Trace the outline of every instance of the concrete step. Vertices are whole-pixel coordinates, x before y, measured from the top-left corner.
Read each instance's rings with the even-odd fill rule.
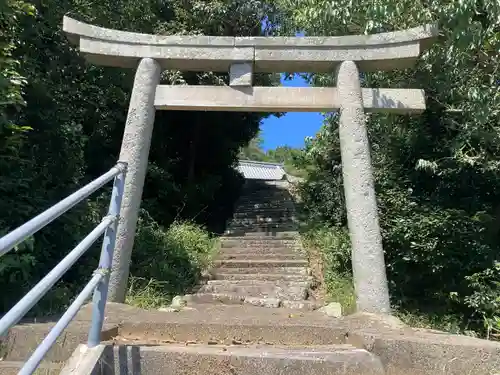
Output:
[[[288,181],[271,181],[273,182],[258,180],[248,180],[245,185],[243,189],[245,191],[256,191],[272,189],[273,190],[284,190],[288,191],[290,184]]]
[[[241,195],[240,198],[249,197],[268,196],[281,195],[286,197],[286,196],[290,197],[290,193],[287,191],[289,190],[281,189],[257,189],[253,190],[244,190]]]
[[[221,247],[226,248],[269,248],[290,247],[295,248],[300,246],[299,238],[279,238],[268,236],[269,237],[255,236],[225,236],[221,238]]]
[[[289,248],[285,248],[283,253],[249,252],[250,249],[243,249],[247,251],[240,252],[236,252],[226,251],[219,253],[217,260],[303,260],[307,260],[305,256],[299,253],[295,253],[291,252]]]
[[[299,236],[297,230],[289,231],[279,231],[272,230],[268,231],[257,232],[247,231],[235,231],[234,234],[225,234],[225,237],[242,237],[251,240],[261,241],[276,240],[298,240]]]
[[[269,259],[267,260],[219,260],[214,263],[214,267],[223,268],[270,268],[299,267],[308,267],[308,260],[279,260]]]
[[[277,221],[281,219],[296,221],[298,216],[293,213],[271,211],[266,215],[261,212],[249,211],[251,212],[235,212],[233,215],[233,220],[261,220],[270,219],[274,221]]]
[[[238,305],[243,305],[245,298],[245,296],[240,295],[232,293],[197,293],[193,294],[185,295],[184,298],[187,302],[188,306],[190,306],[193,304],[208,304],[219,303],[231,305],[233,304]]]
[[[209,280],[206,285],[240,285],[247,286],[245,285],[253,286],[270,285],[282,287],[309,287],[312,283],[309,281],[277,281],[255,280]]]
[[[278,231],[274,229],[266,230],[261,230],[257,231],[249,229],[243,229],[235,230],[229,229],[225,232],[224,237],[250,237],[250,239],[266,240],[271,239],[284,239],[293,240],[297,238],[297,233],[295,230],[297,228],[289,228],[294,230],[293,231],[290,230],[286,231]]]
[[[269,238],[286,239],[292,239],[296,238],[296,234],[297,226],[282,229],[270,228],[252,228],[252,227],[233,229],[235,228],[228,228],[224,234],[225,236],[230,237],[242,237],[240,236],[249,237],[259,237],[263,239]]]
[[[304,275],[276,273],[260,274],[248,274],[228,273],[224,273],[220,271],[215,273],[214,272],[215,280],[241,280],[272,281],[290,281],[313,282],[313,276]]]
[[[284,214],[288,214],[288,215],[296,213],[295,207],[290,205],[285,205],[273,207],[263,207],[259,205],[253,205],[249,207],[245,206],[237,206],[235,210],[235,214],[251,214],[253,213],[263,215]]]
[[[137,338],[146,338],[150,343],[168,341],[185,343],[194,341],[206,343],[215,341],[222,344],[230,344],[234,341],[249,343],[263,343],[293,345],[335,344],[344,342],[345,328],[317,311],[300,311],[283,308],[275,309],[266,309],[247,304],[239,305],[207,304],[195,305],[193,310],[187,309],[178,313],[168,313],[155,310],[145,310],[122,304],[107,303],[105,325],[101,336],[103,341],[114,342],[117,337],[126,337],[129,344]],[[23,323],[10,328],[6,338],[2,338],[2,351],[3,359],[0,363],[13,362],[25,362],[53,327],[55,323]],[[47,355],[47,361],[62,363],[67,361],[79,344],[87,341],[92,315],[92,303],[83,307],[75,319],[60,337]],[[319,325],[310,326],[311,321]],[[10,363],[11,368],[16,363]]]
[[[323,304],[319,303],[314,300],[282,300],[281,303],[280,307],[288,309],[307,311],[311,311],[316,310],[324,306]]]
[[[236,207],[241,208],[241,207],[248,208],[261,208],[259,209],[266,208],[290,208],[292,209],[296,206],[292,200],[274,199],[247,199],[245,200],[241,200],[236,203]]]
[[[286,190],[282,189],[265,189],[263,190],[259,189],[255,189],[257,190],[249,191],[243,191],[241,195],[240,194],[240,199],[242,199],[250,197],[272,197],[274,196],[291,197],[290,193]]]
[[[254,212],[287,212],[296,213],[295,206],[290,203],[283,202],[285,203],[247,203],[236,206],[235,212],[239,213]]]
[[[226,292],[228,293],[201,293],[186,295],[185,298],[189,306],[204,304],[244,305],[250,305],[258,307],[271,308],[278,308],[283,307],[288,309],[310,311],[315,310],[321,306],[314,301],[300,300],[289,300],[272,297],[259,297],[240,295],[236,293]]]
[[[236,212],[233,216],[233,222],[240,221],[245,222],[260,222],[264,223],[271,222],[282,222],[284,221],[293,222],[297,219],[295,215],[283,214],[273,212],[271,215],[263,215],[259,213],[251,212],[250,213],[236,214]]]
[[[245,194],[241,196],[238,202],[247,201],[258,201],[260,202],[265,201],[263,202],[270,201],[292,201],[293,199],[288,193],[280,192],[268,192],[264,193],[246,194]]]
[[[190,305],[194,308],[174,313],[155,311],[146,311],[128,306],[110,303],[107,307],[106,316],[108,321],[116,321],[119,325],[119,335],[128,338],[128,342],[135,338],[143,338],[160,343],[166,341],[184,343],[189,342],[230,344],[235,342],[244,343],[255,343],[297,346],[324,345],[345,343],[346,324],[340,319],[333,319],[317,311],[299,311],[285,308],[267,309],[246,304],[241,305],[211,304]],[[84,312],[86,320],[90,321],[92,310],[86,308]]]
[[[285,198],[281,197],[257,197],[253,198],[248,198],[242,199],[237,202],[237,207],[247,207],[247,206],[256,208],[259,207],[280,207],[282,206],[293,207],[294,203],[292,199]]]
[[[292,214],[289,215],[283,214],[262,215],[257,213],[246,213],[242,214],[240,213],[238,214],[234,214],[233,217],[229,223],[233,225],[242,224],[256,224],[277,223],[281,224],[285,223],[290,224],[298,224],[298,218]]]
[[[46,375],[58,375],[61,371],[62,367],[64,366],[64,362],[50,362],[42,361],[37,369],[33,374]],[[18,374],[25,362],[21,361],[0,361],[0,375],[14,375]]]
[[[47,323],[34,323],[28,319],[9,329],[7,336],[0,341],[3,359],[0,363],[11,362],[20,362],[24,363],[33,353],[54,326],[59,317],[41,317],[41,321],[47,321]],[[55,364],[64,363],[71,355],[73,351],[79,343],[86,342],[88,337],[90,317],[84,321],[73,321],[59,338],[56,344],[47,354],[44,359],[43,363],[51,366]],[[110,340],[116,333],[116,326],[105,321],[101,336],[103,341]]]
[[[266,198],[277,197],[290,198],[292,197],[288,191],[287,190],[283,190],[279,189],[281,190],[262,190],[248,191],[242,192],[244,193],[240,195],[240,199],[256,198]]]
[[[246,226],[262,226],[277,225],[281,226],[285,225],[298,225],[298,222],[291,217],[280,216],[272,217],[253,215],[254,216],[240,217],[236,217],[231,220],[230,225],[231,227]]]
[[[220,251],[228,251],[252,253],[252,252],[259,253],[273,253],[292,254],[298,251],[299,253],[303,252],[303,248],[298,240],[288,240],[290,239],[283,240],[272,237],[264,240],[255,240],[250,237],[222,237]],[[233,240],[230,238],[244,238],[241,240]]]
[[[269,236],[224,236],[220,237],[222,245],[231,245],[229,247],[259,247],[263,245],[270,247],[281,247],[300,246],[300,242],[298,237],[294,238],[280,238]]]
[[[288,256],[302,259],[307,257],[307,253],[303,248],[299,247],[267,247],[264,246],[260,247],[223,247],[219,249],[218,254],[220,257],[233,256],[238,257],[248,255],[249,258],[257,256],[263,256],[263,259],[268,258],[272,258],[276,255],[278,260],[280,258],[277,256]]]
[[[306,267],[257,267],[239,268],[227,267],[218,267],[213,270],[216,275],[221,273],[224,274],[245,274],[249,275],[264,274],[276,274],[295,275],[300,276],[298,275],[309,276],[310,274],[310,269]]]
[[[382,359],[387,375],[433,375],[437,374],[456,375],[470,374],[479,375],[489,375],[498,373],[500,343],[459,335],[452,335],[444,332],[409,328],[391,317],[374,314],[356,314],[339,318],[332,318],[318,311],[299,311],[284,308],[266,309],[248,305],[201,304],[179,312],[149,311],[121,304],[107,303],[105,321],[111,331],[103,340],[110,344],[111,355],[98,364],[107,365],[116,358],[118,367],[115,373],[125,374],[138,373],[150,374],[148,358],[144,351],[152,350],[156,351],[165,346],[180,348],[180,357],[177,361],[177,348],[161,353],[159,361],[172,361],[167,363],[160,362],[162,374],[189,375],[196,373],[190,365],[202,366],[202,374],[239,375],[254,375],[259,371],[276,375],[295,374],[311,374],[315,375],[336,374],[331,368],[316,367],[331,362],[342,365],[343,375],[365,374],[364,370],[368,366],[361,366],[360,361],[334,357],[331,353],[334,344],[351,344],[357,348],[356,353],[363,352],[367,348]],[[5,340],[7,352],[25,359],[47,333],[45,324],[29,324],[24,323],[10,329]],[[86,342],[92,314],[92,304],[82,307],[75,320],[60,338],[49,355],[68,358],[79,343]],[[275,348],[286,350],[275,372],[264,362],[259,362],[247,372],[246,361],[265,361],[276,356]],[[313,362],[301,367],[295,362],[297,358],[302,361],[310,358],[310,352],[328,353],[317,362]],[[233,350],[245,350],[249,348],[257,349],[257,359],[249,354],[235,357]],[[219,361],[199,347],[216,351],[224,360]],[[369,374],[376,375],[377,363],[368,364]],[[194,350],[192,362],[184,350]],[[141,360],[148,362],[141,368]],[[13,361],[7,356],[3,361]]]
[[[290,221],[274,222],[270,221],[266,222],[265,221],[259,222],[252,222],[232,221],[228,224],[228,228],[263,228],[263,229],[267,228],[271,229],[272,228],[293,228],[292,231],[294,230],[296,231],[299,224],[295,222]]]
[[[277,235],[282,235],[283,233],[287,233],[297,232],[298,228],[298,224],[294,223],[250,223],[246,224],[240,223],[235,223],[231,222],[227,228],[227,232],[233,233],[238,232],[248,232],[250,233],[259,232],[263,234],[276,236]]]
[[[272,207],[270,208],[279,207],[286,207],[293,208],[295,205],[293,200],[291,199],[280,197],[256,197],[254,198],[248,198],[242,199],[237,202],[235,206],[238,207],[244,207],[261,208]]]
[[[227,284],[210,284],[204,285],[199,289],[197,293],[212,293],[223,294],[228,293],[246,296],[264,298],[276,298],[282,300],[290,300],[297,301],[306,300],[308,296],[308,288],[303,286],[277,286],[270,283],[258,285],[248,285],[225,283]]]
[[[135,352],[132,346],[126,347],[115,346],[111,355],[110,372],[116,368],[120,369],[127,362],[133,363],[139,361],[135,367],[140,368],[140,373],[144,375],[163,375],[167,373],[174,375],[285,375],[382,375],[386,373],[379,358],[370,352],[347,345],[343,345],[313,348],[309,347],[295,348],[264,346],[260,347],[255,346],[185,345],[172,344],[156,346],[136,346]],[[136,353],[140,353],[139,358]]]

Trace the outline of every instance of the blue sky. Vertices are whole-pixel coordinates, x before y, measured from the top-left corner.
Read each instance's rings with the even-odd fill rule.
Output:
[[[319,130],[323,121],[323,116],[319,113],[303,113],[293,112],[285,115],[279,118],[273,116],[265,119],[261,125],[261,135],[263,142],[262,148],[266,151],[281,146],[301,147],[304,146],[304,139],[308,136],[314,136]],[[283,86],[296,87],[306,87],[310,85],[296,74],[292,80],[285,81],[282,74],[281,82]],[[305,33],[301,31],[295,33],[295,37],[304,37]],[[263,30],[268,22],[268,18],[262,19],[262,26]]]
[[[319,130],[322,124],[323,116],[319,113],[305,113],[293,112],[285,115],[279,118],[273,116],[265,119],[261,125],[261,135],[263,139],[263,146],[264,150],[272,149],[281,146],[287,145],[293,147],[302,147],[304,144],[304,138],[308,136],[314,136]],[[308,83],[296,75],[293,80],[285,81],[282,76],[282,82],[283,86],[300,87],[308,86]]]

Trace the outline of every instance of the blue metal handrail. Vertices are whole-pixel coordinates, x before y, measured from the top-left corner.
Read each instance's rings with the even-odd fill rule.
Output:
[[[56,266],[11,309],[0,320],[0,337],[7,333],[8,329],[20,321],[25,314],[30,310],[89,248],[104,233],[99,265],[93,276],[81,292],[20,370],[19,375],[29,375],[34,372],[62,332],[67,327],[93,292],[93,305],[92,320],[88,340],[88,347],[97,346],[100,342],[100,336],[103,324],[114,248],[116,239],[116,232],[123,194],[127,163],[119,162],[112,169],[87,185],[0,239],[0,257],[50,223],[109,182],[114,179],[112,194],[107,216]]]

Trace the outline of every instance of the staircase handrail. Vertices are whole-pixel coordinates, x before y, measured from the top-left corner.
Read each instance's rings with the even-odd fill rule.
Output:
[[[20,370],[19,375],[29,375],[33,373],[64,330],[69,325],[83,305],[93,293],[93,304],[92,319],[88,339],[88,347],[94,347],[99,345],[101,332],[103,324],[109,281],[116,238],[116,230],[119,218],[127,168],[127,162],[118,162],[114,167],[104,174],[69,196],[6,235],[0,238],[0,257],[6,254],[28,238],[46,226],[109,182],[114,179],[113,188],[108,213],[96,227],[11,309],[0,319],[0,337],[6,335],[9,329],[23,318],[26,314],[78,260],[104,232],[103,240],[98,268],[94,272],[93,276]]]

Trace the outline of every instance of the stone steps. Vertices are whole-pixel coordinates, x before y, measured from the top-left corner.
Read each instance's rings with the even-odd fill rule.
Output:
[[[248,214],[270,215],[277,214],[282,214],[291,215],[296,214],[295,208],[291,206],[287,206],[267,207],[269,208],[252,205],[254,206],[248,207],[238,207],[235,211],[234,215],[243,214],[241,215]]]
[[[260,204],[269,203],[294,203],[291,197],[282,193],[277,193],[275,194],[267,194],[247,195],[239,199],[237,203],[238,207],[245,204],[250,203],[256,203]]]
[[[291,204],[278,204],[264,203],[260,204],[256,203],[248,203],[237,207],[235,211],[237,213],[257,213],[261,214],[272,213],[276,213],[280,212],[283,213],[287,213],[291,214],[296,212],[294,208]]]
[[[215,262],[214,266],[218,268],[275,268],[288,268],[286,267],[295,268],[307,268],[308,264],[307,260],[277,260],[273,259],[265,260],[219,260]]]
[[[210,293],[223,294],[227,293],[236,294],[242,296],[246,296],[264,298],[273,298],[298,301],[296,300],[304,300],[308,298],[308,286],[292,286],[284,284],[281,287],[269,282],[268,283],[259,285],[231,284],[233,283],[221,284],[211,284],[203,285],[196,293]]]
[[[260,235],[254,235],[249,238],[249,236],[235,236],[227,237],[225,236],[221,237],[221,242],[224,243],[230,242],[238,244],[239,243],[249,245],[254,245],[262,243],[272,246],[278,247],[281,245],[287,245],[291,244],[296,243],[299,238],[297,232],[293,232],[293,238],[279,238],[271,236]]]
[[[280,187],[274,186],[253,186],[255,187],[250,187],[247,189],[243,189],[242,192],[242,196],[264,195],[268,195],[281,194],[289,196],[290,195],[288,191],[288,189]]]
[[[303,311],[299,313],[292,309],[283,308],[273,309],[266,309],[246,304],[241,305],[216,303],[217,304],[193,304],[191,309],[174,312],[148,311],[146,315],[140,309],[128,307],[119,313],[116,304],[111,304],[106,315],[109,321],[116,321],[119,326],[119,334],[131,339],[143,336],[145,332],[151,341],[165,342],[165,341],[186,343],[186,342],[231,344],[232,343],[259,343],[273,345],[303,346],[336,344],[345,342],[345,326],[337,319],[332,319],[317,311]],[[87,311],[86,318],[90,319],[91,311]]]
[[[229,251],[220,252],[217,258],[219,260],[305,260],[305,256],[301,254],[297,253],[290,253],[290,249],[285,249],[284,253],[271,252],[273,253],[263,252],[249,252],[248,249],[244,249],[248,251],[239,252]]]
[[[271,229],[265,230],[261,229],[256,231],[251,229],[242,229],[236,230],[228,229],[225,234],[225,237],[245,237],[249,239],[253,239],[254,238],[260,240],[266,240],[266,238],[273,239],[284,239],[293,240],[297,238],[297,232],[294,230],[297,228],[288,228],[294,231],[286,230],[288,231],[278,231],[275,229]]]
[[[236,305],[248,305],[267,308],[283,308],[308,311],[315,310],[322,306],[314,301],[281,299],[276,297],[256,297],[227,292],[228,293],[198,293],[190,295],[186,295],[184,298],[186,299],[189,306],[195,306],[201,304],[213,304]]]
[[[296,238],[296,226],[293,227],[285,228],[271,228],[257,227],[259,228],[251,227],[230,228],[229,227],[225,233],[225,236],[230,237],[241,237],[241,236],[254,238],[255,237],[259,237],[261,238],[270,237],[288,239],[292,239]]]
[[[293,209],[294,205],[293,200],[286,198],[261,198],[255,197],[253,198],[248,198],[240,199],[236,205],[237,209],[250,206],[253,208],[278,207],[276,208],[285,207]]]
[[[284,227],[286,228],[291,227],[296,229],[291,229],[296,231],[299,223],[289,220],[276,221],[268,220],[243,220],[241,221],[233,221],[228,228],[246,227],[278,228]]]
[[[220,252],[226,252],[224,251],[232,252],[250,253],[283,254],[289,254],[302,253],[302,248],[297,240],[284,240],[281,242],[273,241],[271,242],[259,240],[252,240],[252,237],[243,237],[246,239],[241,241],[232,241],[230,237],[225,237],[221,244]]]
[[[255,280],[234,280],[230,281],[226,280],[209,280],[206,285],[229,285],[236,286],[240,285],[245,286],[247,285],[250,286],[271,285],[281,287],[288,286],[292,287],[299,286],[303,287],[307,287],[312,283],[309,281],[277,281]]]
[[[271,216],[259,215],[242,215],[232,220],[232,225],[243,224],[292,224],[296,223],[296,219],[292,216],[278,215]]]
[[[285,375],[381,375],[385,374],[384,368],[379,358],[365,350],[348,345],[342,345],[317,348],[295,348],[264,346],[260,347],[245,345],[234,346],[210,345],[181,345],[171,344],[156,346],[140,346],[136,352],[140,352],[140,373],[144,375],[162,375],[166,373],[174,375]],[[132,349],[127,350],[122,362],[137,363],[137,357]],[[117,347],[113,348],[114,352],[111,357],[116,359],[124,356],[123,348]],[[120,368],[119,363],[112,362],[114,367]]]
[[[224,273],[220,271],[215,274],[217,280],[247,280],[270,281],[291,281],[312,282],[313,280],[312,276],[305,275],[301,275],[293,274],[294,275],[279,273],[255,274]]]
[[[243,220],[259,220],[261,221],[266,220],[270,222],[281,220],[292,222],[296,222],[297,218],[295,212],[290,210],[257,210],[253,209],[248,211],[238,211],[234,213],[231,223],[234,223]]]
[[[254,198],[256,199],[247,199],[239,201],[238,206],[238,210],[248,208],[285,208],[285,207],[293,209],[293,201],[290,199],[269,199],[263,198],[265,199],[260,199]]]
[[[284,233],[292,238],[296,238],[298,235],[299,224],[292,222],[270,223],[235,223],[228,226],[227,229],[234,232],[237,231],[254,233],[255,232],[263,232],[259,235],[266,236],[276,236]],[[246,234],[242,234],[241,237],[247,236]]]
[[[284,232],[289,233],[296,232],[298,227],[297,223],[288,223],[284,222],[280,223],[235,223],[228,227],[228,230],[233,232],[238,231],[261,232],[270,232],[279,234]]]
[[[273,222],[296,222],[297,218],[295,215],[291,214],[277,212],[273,212],[266,214],[259,213],[253,212],[247,213],[235,213],[233,217],[232,223],[236,223],[241,221],[258,222],[269,220]]]
[[[438,331],[409,328],[394,317],[375,314],[359,313],[334,319],[319,311],[300,311],[285,308],[267,309],[246,304],[200,304],[175,312],[149,310],[108,302],[105,313],[105,328],[102,334],[103,345],[92,349],[80,344],[86,342],[92,315],[92,304],[84,306],[48,354],[49,360],[57,363],[42,363],[42,367],[35,374],[52,375],[62,363],[67,362],[62,374],[112,374],[231,375],[313,375],[430,375],[497,374],[500,363],[500,343],[459,335],[453,335]],[[0,374],[14,374],[55,324],[51,323],[22,323],[11,328],[3,340],[3,359],[0,363]],[[95,350],[101,350],[96,357]]]
[[[285,260],[306,260],[305,254],[301,253],[300,250],[289,249],[268,249],[262,248],[234,249],[228,248],[221,251],[216,259],[218,260],[222,260],[226,259],[231,260],[240,260],[245,259],[252,260],[264,260],[268,259]],[[243,251],[248,250],[250,251]]]
[[[271,188],[268,189],[264,188],[265,189],[259,188],[255,188],[253,189],[243,190],[242,193],[241,197],[245,197],[262,196],[266,197],[269,196],[277,196],[277,195],[289,197],[291,195],[290,194],[287,189]]]
[[[226,236],[221,239],[221,248],[270,248],[291,247],[296,248],[300,245],[297,238],[277,238],[269,236],[269,238],[260,238],[256,236],[236,236],[232,237],[230,236]]]
[[[270,187],[264,191],[260,191],[257,185],[253,185],[253,191],[247,189],[241,198],[233,219],[221,240],[221,248],[210,272],[213,280],[205,285],[200,287],[196,294],[189,296],[189,303],[204,304],[252,305],[263,307],[285,307],[295,309],[316,309],[319,305],[314,301],[308,300],[312,278],[307,259],[301,250],[293,202],[287,190]]]
[[[63,367],[64,363],[56,362],[52,362],[42,361],[37,370],[33,373],[36,375],[58,375]],[[19,373],[25,362],[23,361],[5,361],[1,360],[0,363],[0,375],[15,375]]]
[[[245,274],[249,275],[262,274],[279,274],[303,276],[310,276],[310,269],[306,267],[247,267],[243,268],[223,267],[217,267],[214,271],[215,275],[221,274]]]
[[[281,219],[274,221],[270,219],[241,219],[243,220],[234,221],[230,224],[229,228],[236,228],[243,227],[241,228],[250,227],[256,227],[271,228],[278,227],[276,228],[285,227],[289,227],[296,228],[292,230],[297,230],[299,224],[294,221],[286,219]]]
[[[249,200],[240,201],[235,210],[237,212],[239,212],[250,209],[253,210],[258,209],[263,210],[261,209],[282,210],[287,209],[293,211],[294,209],[294,205],[292,200],[284,199],[265,199],[261,200],[255,199],[247,199]]]

